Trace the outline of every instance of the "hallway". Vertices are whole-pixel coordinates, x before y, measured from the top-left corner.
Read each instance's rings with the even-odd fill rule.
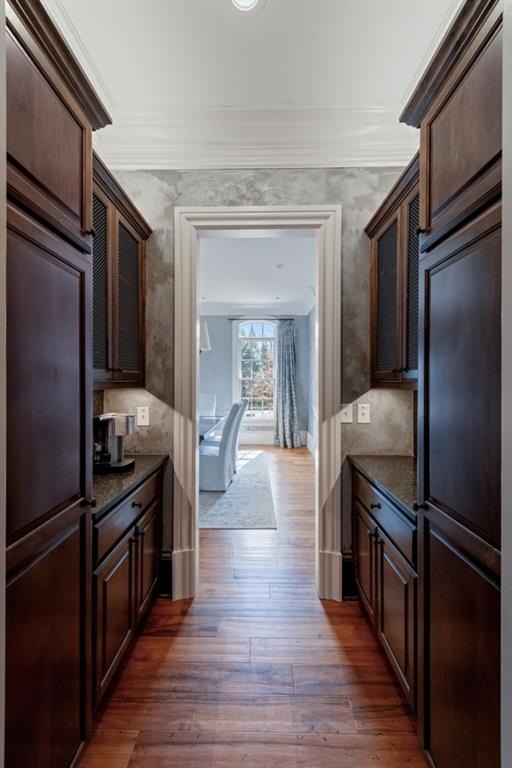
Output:
[[[142,634],[136,640],[102,712],[93,740],[81,764],[81,768],[288,768],[373,768],[422,767],[426,765],[417,744],[414,722],[358,603],[321,603],[314,594],[314,464],[308,450],[267,449],[278,525],[277,531],[201,530],[201,585],[196,600],[176,603],[158,599],[151,611]]]

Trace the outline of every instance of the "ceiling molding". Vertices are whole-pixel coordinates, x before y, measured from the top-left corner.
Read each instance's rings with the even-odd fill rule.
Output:
[[[114,130],[108,129],[100,133],[97,148],[103,159],[110,167],[127,170],[140,169],[206,169],[272,167],[346,167],[405,166],[418,149],[418,131],[398,123],[398,110],[374,106],[367,107],[279,108],[182,108],[174,110],[149,106],[139,108],[124,106],[114,109]]]

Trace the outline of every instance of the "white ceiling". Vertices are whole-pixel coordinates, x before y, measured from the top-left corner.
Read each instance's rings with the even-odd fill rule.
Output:
[[[298,315],[308,314],[315,304],[316,268],[316,240],[314,235],[302,233],[298,238],[294,231],[265,230],[249,237],[247,232],[215,232],[215,236],[200,237],[199,295],[201,315],[257,314]]]
[[[399,112],[462,0],[268,0],[260,13],[240,13],[229,0],[43,0],[111,113],[114,123],[94,137],[101,155],[110,166],[120,168],[182,168],[404,165],[417,149],[417,130],[398,124]]]

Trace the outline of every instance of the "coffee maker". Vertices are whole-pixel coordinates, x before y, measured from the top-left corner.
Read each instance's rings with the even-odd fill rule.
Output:
[[[124,458],[123,437],[134,432],[134,416],[130,414],[116,413],[105,413],[93,418],[93,438],[94,442],[93,461],[93,473],[100,474],[123,472],[127,472],[134,468],[135,462],[134,458]]]

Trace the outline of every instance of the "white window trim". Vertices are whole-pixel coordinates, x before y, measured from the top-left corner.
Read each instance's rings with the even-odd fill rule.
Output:
[[[238,402],[241,398],[239,373],[240,367],[240,355],[239,332],[240,325],[250,321],[242,318],[233,322],[232,339],[232,402]],[[274,416],[270,418],[252,419],[245,416],[242,423],[242,428],[247,427],[263,427],[274,426],[275,422],[275,413],[277,390],[277,354],[274,358]],[[277,352],[279,326],[278,321],[269,318],[261,317],[254,321],[269,323],[275,327],[275,352]]]

